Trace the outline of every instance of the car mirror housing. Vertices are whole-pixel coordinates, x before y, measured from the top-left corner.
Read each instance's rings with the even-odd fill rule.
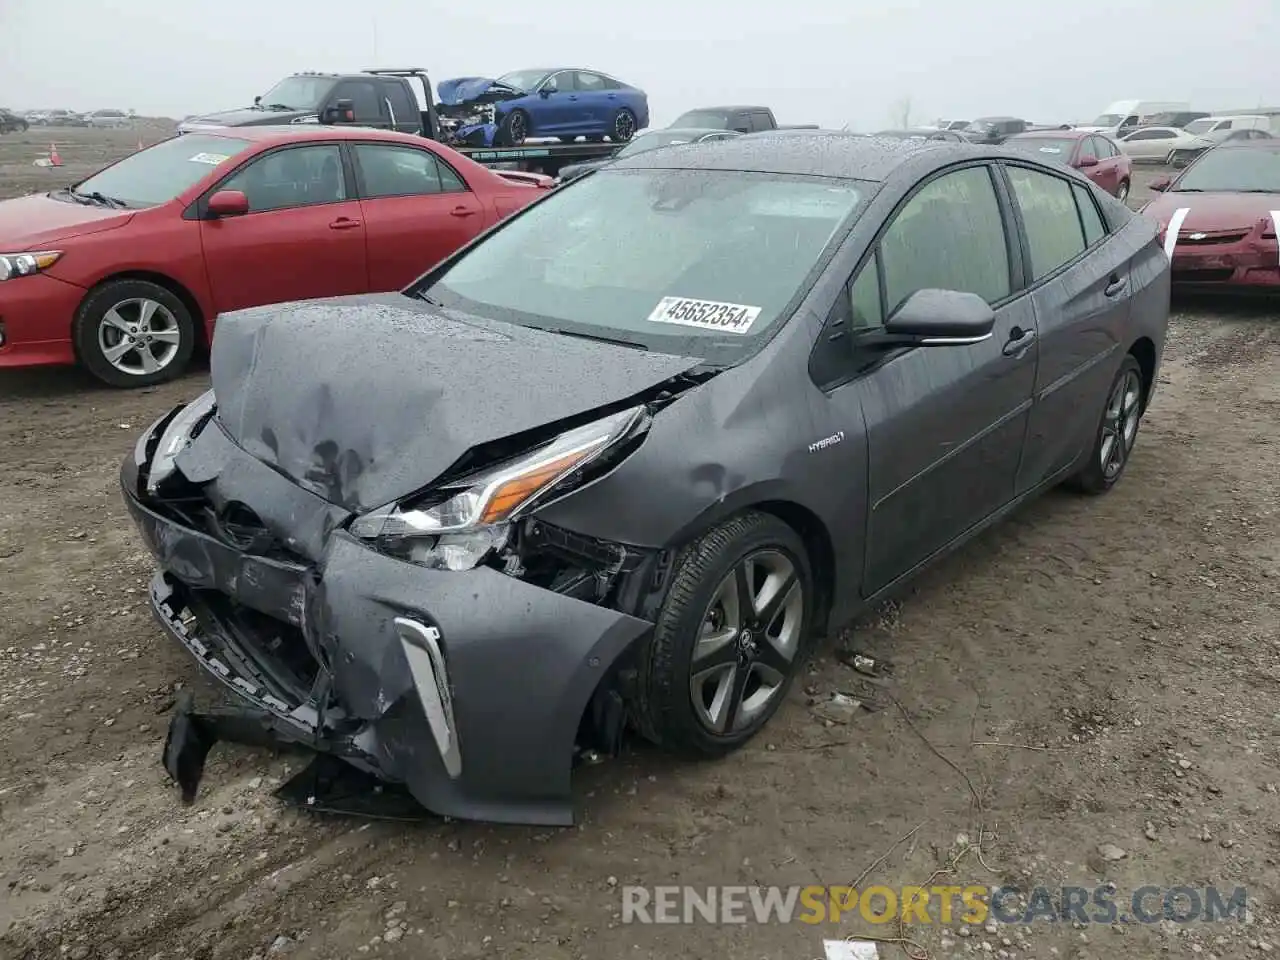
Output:
[[[1081,156],[1076,165],[1080,168],[1089,168],[1096,167],[1099,162],[1097,158],[1093,156]]]
[[[247,196],[243,192],[235,190],[222,190],[213,194],[209,199],[207,205],[207,214],[213,218],[220,218],[244,215],[249,212],[250,206]]]
[[[994,326],[995,316],[989,304],[980,297],[972,293],[953,290],[925,289],[913,293],[886,322],[883,332],[889,337],[922,346],[946,346],[978,343],[990,337]]]
[[[1156,192],[1165,192],[1171,184],[1172,178],[1168,176],[1162,176],[1149,184],[1149,189]]]

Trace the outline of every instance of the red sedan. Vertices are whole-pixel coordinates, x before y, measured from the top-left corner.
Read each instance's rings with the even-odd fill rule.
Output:
[[[1094,182],[1101,189],[1124,202],[1128,199],[1131,187],[1131,162],[1114,141],[1101,134],[1071,129],[1048,131],[1041,130],[1016,135],[1007,139],[1003,145],[1012,149],[1035,153],[1040,158],[1059,162],[1078,170]]]
[[[1276,237],[1280,227],[1280,139],[1243,139],[1226,141],[1208,151],[1173,179],[1165,177],[1152,183],[1150,188],[1162,194],[1144,207],[1142,213],[1158,222],[1161,241],[1172,262],[1172,283],[1177,287],[1219,291],[1280,292],[1280,246]]]
[[[217,314],[277,302],[399,289],[501,219],[540,197],[551,178],[494,172],[438,144],[408,134],[315,126],[231,129],[182,135],[137,152],[68,189],[0,202],[0,368],[78,362],[110,386],[145,386],[178,376],[197,347],[209,343]]]

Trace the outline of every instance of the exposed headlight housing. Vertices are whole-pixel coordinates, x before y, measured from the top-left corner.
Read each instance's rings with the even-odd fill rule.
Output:
[[[175,470],[177,458],[190,442],[197,429],[214,411],[216,404],[214,391],[209,390],[184,407],[169,423],[162,435],[148,470],[146,489],[149,494],[155,494],[158,488]]]
[[[642,405],[565,432],[539,448],[434,491],[436,502],[429,506],[415,507],[412,502],[392,504],[355,519],[349,532],[407,560],[436,569],[462,570],[471,569],[494,550],[501,549],[506,543],[511,523],[545,500],[545,495],[576,471],[580,471],[620,442],[633,437],[647,425],[648,414]]]
[[[54,250],[47,250],[19,253],[0,253],[0,282],[38,273],[52,266],[62,255],[62,251]]]

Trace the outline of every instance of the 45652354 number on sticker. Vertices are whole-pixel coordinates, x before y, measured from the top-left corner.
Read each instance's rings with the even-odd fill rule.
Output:
[[[739,334],[747,333],[762,311],[758,306],[680,297],[664,297],[647,318],[651,322],[668,323]]]

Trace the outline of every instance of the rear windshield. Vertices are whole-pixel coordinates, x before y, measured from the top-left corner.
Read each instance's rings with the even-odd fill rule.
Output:
[[[83,194],[99,193],[130,208],[141,208],[160,205],[171,201],[219,167],[229,162],[250,146],[248,141],[205,135],[190,134],[172,138],[133,154],[75,186],[76,192]]]
[[[1280,150],[1270,149],[1220,147],[1207,152],[1175,182],[1172,192],[1235,192],[1280,193]]]
[[[695,110],[686,113],[677,118],[670,126],[674,128],[692,128],[727,129],[729,116],[726,111],[706,110]]]
[[[1047,159],[1065,161],[1071,156],[1076,141],[1072,139],[1058,138],[1029,138],[1017,137],[1006,140],[1005,147],[1027,153],[1034,153]]]
[[[1200,119],[1191,122],[1183,128],[1189,133],[1197,135],[1208,132],[1217,121],[1213,120]]]
[[[467,252],[428,289],[407,291],[461,311],[533,327],[623,341],[648,349],[729,364],[747,355],[780,322],[789,303],[808,283],[832,238],[857,210],[866,185],[856,181],[724,171],[607,169],[558,191],[531,207]]]

